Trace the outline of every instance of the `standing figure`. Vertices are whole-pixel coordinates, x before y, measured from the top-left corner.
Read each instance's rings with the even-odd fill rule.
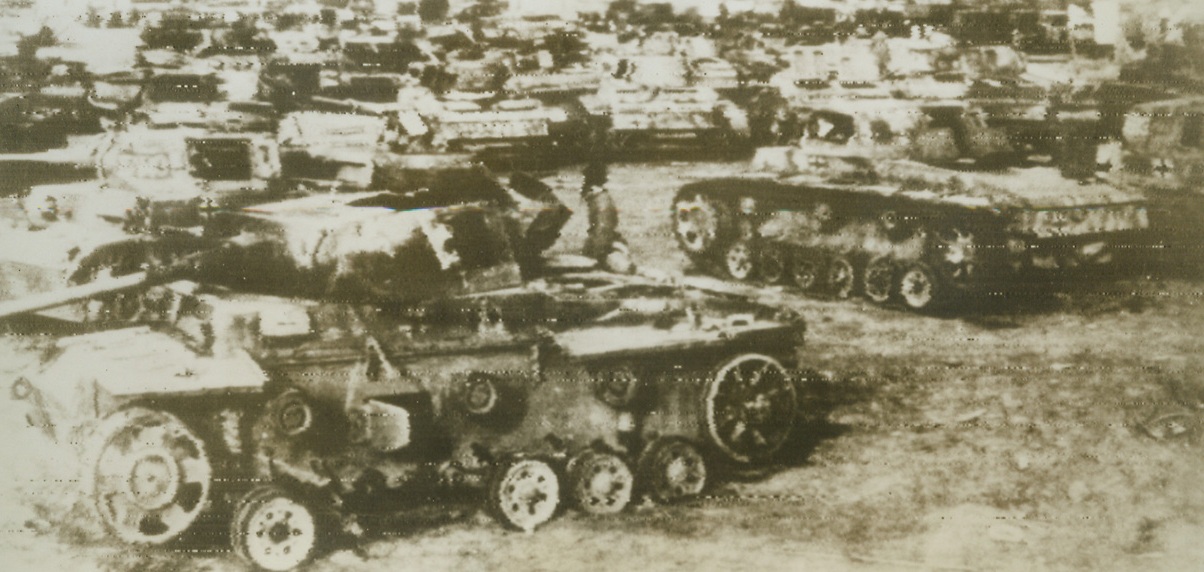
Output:
[[[595,260],[606,269],[614,272],[629,273],[634,272],[634,266],[630,260],[628,246],[618,229],[618,215],[616,206],[605,186],[607,179],[607,168],[604,162],[591,161],[584,171],[584,181],[581,192],[583,199],[587,204],[589,228],[583,251],[584,255]]]

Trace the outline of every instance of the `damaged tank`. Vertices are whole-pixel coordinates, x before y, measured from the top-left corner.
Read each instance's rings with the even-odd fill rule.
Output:
[[[224,132],[192,127],[156,129],[135,125],[105,136],[92,160],[100,178],[69,183],[33,186],[20,201],[20,206],[0,213],[4,225],[6,246],[0,260],[0,299],[8,300],[65,287],[92,273],[87,267],[90,260],[124,258],[128,249],[147,257],[149,250],[156,252],[154,259],[168,258],[178,243],[192,243],[209,216],[218,210],[277,199],[282,163],[272,133]]]
[[[798,148],[763,148],[754,162],[755,171],[744,176],[687,183],[674,197],[672,226],[680,246],[701,268],[713,269],[730,278],[768,283],[789,282],[807,293],[825,293],[842,299],[858,292],[876,303],[899,302],[913,310],[924,311],[947,306],[967,294],[1008,293],[1072,282],[1074,278],[1108,279],[1127,268],[1121,259],[1140,260],[1150,224],[1145,198],[1104,182],[1067,180],[1053,167],[958,170],[910,160],[893,153],[847,142],[840,144],[813,144]],[[954,133],[914,132],[910,137],[936,156],[956,158]]]
[[[1197,277],[1204,271],[1198,251],[1201,240],[1199,220],[1204,214],[1204,204],[1199,193],[1204,179],[1204,97],[1196,96],[1142,104],[1133,107],[1125,116],[1123,122],[1123,142],[1117,179],[1129,188],[1139,189],[1149,198],[1151,224],[1159,230],[1156,239],[1160,244],[1157,259],[1163,269],[1174,274]]]
[[[678,87],[652,88],[612,83],[602,87],[597,93],[581,97],[580,101],[592,124],[603,130],[606,138],[617,152],[676,148],[707,149],[723,153],[739,152],[748,149],[749,133],[748,119],[742,110],[733,103],[720,97],[713,89],[696,87]]]
[[[748,464],[768,460],[788,442],[799,407],[792,371],[803,331],[802,321],[708,281],[669,283],[566,265],[539,255],[555,238],[568,213],[537,180],[519,179],[511,192],[494,184],[449,184],[407,194],[365,193],[315,196],[222,214],[210,233],[219,243],[165,268],[130,273],[33,299],[0,303],[0,316],[9,317],[59,304],[123,293],[140,301],[105,330],[59,339],[44,363],[15,381],[12,392],[30,405],[30,418],[60,441],[83,443],[83,483],[98,518],[115,537],[136,545],[161,544],[188,533],[206,513],[227,520],[234,552],[264,570],[289,570],[314,558],[324,540],[376,513],[404,510],[444,492],[472,492],[505,527],[529,531],[551,519],[564,501],[589,514],[614,514],[640,493],[665,503],[701,493],[718,463]]]
[[[1124,117],[1122,129],[1124,149],[1122,161],[1122,175],[1135,185],[1145,188],[1198,190],[1204,178],[1204,117],[1204,97],[1196,96],[1135,105]]]
[[[72,62],[51,61],[15,62],[8,58],[0,58],[0,197],[19,194],[32,185],[78,180],[89,177],[92,170],[88,160],[103,132],[102,111],[96,104],[96,92],[82,65]],[[45,69],[44,75],[26,68]]]
[[[441,153],[467,153],[474,159],[492,165],[502,165],[526,160],[545,165],[561,160],[580,143],[582,124],[562,107],[546,105],[535,99],[499,99],[474,97],[469,94],[450,94],[418,109],[401,111],[397,115],[400,135],[398,141],[399,151],[408,154]]]

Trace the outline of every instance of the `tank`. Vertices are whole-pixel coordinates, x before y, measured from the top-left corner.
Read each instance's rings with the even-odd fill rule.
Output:
[[[1137,105],[1124,115],[1120,156],[1113,164],[1120,166],[1113,175],[1128,188],[1138,189],[1149,198],[1151,205],[1151,222],[1159,231],[1157,237],[1161,247],[1157,258],[1166,270],[1178,275],[1196,278],[1204,274],[1204,267],[1197,252],[1197,246],[1202,239],[1197,221],[1204,215],[1204,203],[1201,199],[1201,184],[1204,180],[1204,97],[1189,97]]]
[[[50,292],[77,282],[80,277],[94,272],[87,269],[90,260],[126,258],[130,252],[150,260],[171,259],[179,246],[195,242],[207,220],[218,210],[279,199],[281,162],[274,137],[271,133],[228,133],[196,128],[151,129],[138,124],[107,135],[97,146],[96,156],[89,158],[100,177],[77,182],[33,186],[19,202],[19,206],[0,213],[5,225],[6,247],[0,261],[0,300],[11,300],[30,294]],[[81,319],[85,317],[59,313],[60,318]]]
[[[375,158],[387,148],[386,143],[388,127],[386,118],[377,116],[311,111],[299,111],[286,114],[279,121],[276,137],[279,147],[281,176],[293,183],[322,188],[365,189],[371,185],[374,172]]]
[[[11,60],[0,62],[0,135],[0,196],[19,194],[32,185],[64,182],[86,178],[92,170],[89,159],[100,139],[102,110],[95,105],[96,93],[82,65],[70,62],[34,60],[20,65]]]
[[[1085,84],[1053,82],[1048,76],[1067,71],[1047,65],[1030,76],[1026,57],[1008,45],[955,46],[917,39],[883,39],[880,45],[873,41],[853,41],[843,44],[794,48],[787,56],[789,67],[770,80],[776,90],[755,99],[751,106],[756,142],[767,145],[796,143],[801,131],[793,123],[805,122],[811,115],[837,105],[851,107],[861,103],[889,108],[915,107],[930,115],[932,110],[942,107],[963,109],[963,117],[979,117],[977,130],[988,129],[1006,137],[1015,159],[1034,157],[1058,166],[1071,178],[1090,178],[1097,170],[1096,147],[1120,138],[1118,118],[1128,106],[1158,97],[1156,89],[1110,81]],[[1042,73],[1048,77],[1038,84]]]
[[[592,123],[601,126],[614,149],[618,151],[657,150],[677,148],[706,149],[722,152],[733,152],[745,150],[749,135],[748,121],[743,111],[729,101],[722,98],[712,89],[691,87],[673,88],[648,88],[625,84],[612,83],[602,87],[597,93],[581,97],[580,102]]]
[[[1204,179],[1204,119],[1204,97],[1187,97],[1136,105],[1124,115],[1122,131],[1124,150],[1121,172],[1128,182],[1136,186],[1166,189],[1197,190]]]
[[[580,138],[580,123],[561,107],[546,105],[534,99],[495,99],[477,97],[467,94],[450,94],[431,104],[418,109],[397,113],[400,126],[399,151],[403,153],[465,153],[489,165],[500,165],[515,161],[530,160],[544,163],[555,162],[576,146]]]
[[[519,71],[507,79],[504,88],[507,91],[526,97],[534,97],[546,101],[556,101],[568,98],[575,98],[585,94],[595,92],[601,85],[606,75],[601,70],[587,66],[573,66],[557,69],[542,69],[527,72]]]
[[[30,405],[29,416],[62,442],[82,443],[82,483],[95,515],[116,538],[134,545],[159,545],[190,534],[205,516],[229,521],[234,552],[264,570],[291,570],[314,558],[326,540],[378,514],[409,510],[447,493],[478,500],[503,526],[529,532],[557,515],[562,499],[588,514],[615,514],[641,493],[665,503],[701,494],[720,464],[744,465],[769,460],[785,445],[794,426],[799,401],[792,371],[803,331],[802,321],[707,280],[671,283],[544,261],[537,279],[524,279],[513,271],[526,250],[546,247],[559,225],[523,219],[539,209],[509,206],[486,189],[467,198],[458,192],[313,197],[229,213],[233,239],[181,266],[201,271],[188,282],[179,273],[127,274],[124,279],[0,309],[3,318],[86,297],[138,292],[143,306],[125,324],[58,340],[46,361],[13,382],[13,394]],[[335,286],[315,297],[293,295],[308,287],[293,279],[235,289],[196,278],[215,275],[206,265],[250,254],[260,263],[258,275],[285,262],[295,267],[277,276],[342,277],[314,282]],[[537,198],[546,190],[526,182],[516,185]],[[438,292],[418,292],[427,280],[441,284]]]
[[[1127,271],[1147,250],[1149,215],[1144,197],[1103,182],[1065,179],[1054,167],[1006,168],[974,171],[939,167],[898,156],[888,147],[877,154],[861,146],[816,144],[800,148],[766,148],[759,151],[753,171],[743,176],[694,182],[681,187],[673,201],[673,229],[681,247],[697,265],[737,280],[754,280],[766,284],[788,282],[807,293],[822,293],[840,298],[859,293],[877,303],[898,303],[917,312],[949,307],[969,294],[1008,296],[1018,291],[1043,290],[1079,279],[1109,279]],[[914,137],[930,149],[921,132]]]
[[[104,221],[131,230],[192,227],[201,224],[202,207],[213,209],[265,200],[273,181],[280,177],[280,160],[276,142],[271,134],[249,132],[233,133],[196,128],[151,129],[144,126],[131,126],[127,129],[111,133],[99,147],[95,161],[100,179],[75,183],[33,187],[23,201],[29,229],[42,229],[54,225],[77,223],[87,226]]]
[[[144,81],[139,95],[140,105],[132,113],[131,122],[145,124],[153,128],[191,127],[228,131],[266,131],[271,129],[273,116],[271,104],[252,101],[256,94],[259,74],[257,61],[244,57],[221,57],[194,61],[174,67],[154,67]]]

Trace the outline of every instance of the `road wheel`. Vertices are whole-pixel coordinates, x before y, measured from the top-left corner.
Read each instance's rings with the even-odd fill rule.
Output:
[[[883,304],[890,300],[895,284],[895,262],[888,257],[880,256],[873,259],[867,264],[864,277],[864,291],[867,298],[878,304]]]
[[[683,439],[669,437],[656,440],[645,449],[638,462],[638,482],[642,490],[658,502],[669,503],[681,501],[701,494],[706,485],[707,469],[705,460],[697,448]]]
[[[560,493],[559,479],[554,469],[546,462],[535,459],[518,459],[501,465],[489,485],[489,511],[500,523],[509,528],[529,532],[550,520],[554,515],[559,505]]]
[[[794,252],[791,258],[789,268],[791,281],[804,292],[811,292],[817,289],[823,282],[824,260],[822,255],[807,249],[799,249]]]
[[[838,298],[844,299],[849,297],[853,292],[856,281],[854,266],[846,256],[835,256],[828,264],[825,277],[825,284],[829,293]]]
[[[788,439],[794,422],[797,407],[793,383],[780,363],[770,357],[758,354],[744,354],[722,365],[707,387],[705,407],[706,422],[708,433],[714,444],[732,460],[742,463],[764,460],[777,451]]]
[[[787,258],[785,249],[776,244],[766,244],[758,252],[755,266],[760,279],[767,284],[776,284],[781,282],[786,274],[787,266]]]
[[[732,223],[730,212],[726,205],[712,198],[697,193],[693,195],[678,197],[674,204],[674,233],[680,247],[691,257],[695,259],[705,257],[716,251],[721,243],[727,239]]]
[[[634,477],[626,462],[616,455],[599,451],[588,450],[582,453],[570,461],[568,471],[571,501],[583,512],[596,515],[617,513],[623,510],[631,500],[634,481]]]
[[[933,270],[926,263],[916,262],[911,264],[900,273],[898,289],[902,300],[908,307],[914,310],[921,311],[930,309],[940,302],[941,291],[939,278]]]
[[[309,506],[284,489],[274,486],[263,486],[252,490],[237,503],[231,530],[231,540],[234,551],[242,558],[261,569],[275,572],[291,570],[305,564],[314,556],[318,542],[318,519]]]
[[[978,249],[977,241],[973,233],[960,228],[946,228],[934,233],[928,233],[932,238],[931,246],[934,257],[930,259],[933,263],[933,269],[939,271],[950,283],[964,285],[968,284],[975,278],[978,261]]]
[[[748,281],[753,277],[755,270],[755,257],[754,250],[750,242],[746,240],[740,240],[731,244],[724,253],[724,268],[729,277],[739,281]]]
[[[161,544],[178,536],[194,523],[205,508],[212,483],[212,469],[202,441],[179,419],[167,413],[143,408],[131,408],[114,413],[100,424],[87,454],[87,475],[91,497],[103,523],[116,536],[126,542],[138,544]]]

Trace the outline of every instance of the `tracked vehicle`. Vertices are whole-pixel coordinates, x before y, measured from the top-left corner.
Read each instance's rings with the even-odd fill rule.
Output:
[[[504,165],[518,161],[528,161],[545,165],[559,161],[580,142],[581,123],[560,107],[545,105],[534,99],[511,99],[493,100],[472,97],[467,94],[452,94],[423,109],[401,112],[397,114],[401,128],[398,147],[402,153],[467,153],[476,160],[492,165]]]
[[[580,102],[593,123],[606,131],[606,136],[616,151],[645,151],[678,148],[705,149],[723,152],[735,152],[747,149],[749,134],[748,120],[743,111],[711,89],[690,87],[680,88],[651,88],[620,84],[612,84],[601,87],[597,93],[581,97]]]
[[[1148,196],[1151,204],[1151,223],[1159,230],[1157,239],[1161,244],[1158,259],[1164,269],[1180,275],[1200,276],[1204,269],[1196,249],[1201,240],[1199,220],[1204,211],[1200,193],[1204,180],[1204,97],[1189,97],[1136,105],[1125,115],[1123,123],[1123,150],[1117,177],[1127,187],[1139,189]]]
[[[673,200],[673,228],[681,248],[700,266],[738,280],[757,280],[763,283],[790,282],[805,292],[847,297],[857,292],[878,303],[899,302],[914,310],[928,310],[952,303],[964,294],[992,292],[1007,295],[1023,289],[1044,288],[1079,277],[1103,278],[1125,269],[1124,262],[1140,258],[1150,220],[1143,197],[1104,183],[1069,180],[1050,167],[966,171],[941,168],[884,154],[872,160],[863,150],[815,145],[809,148],[765,148],[757,156],[764,171],[739,177],[700,181],[683,186]]]
[[[320,543],[366,514],[402,510],[448,491],[476,492],[488,511],[507,527],[528,531],[552,518],[563,499],[591,515],[618,512],[638,493],[666,502],[698,494],[706,486],[710,464],[763,462],[784,446],[794,424],[798,398],[790,372],[802,334],[802,322],[730,292],[609,274],[532,257],[553,241],[564,214],[537,185],[522,185],[528,202],[501,194],[500,188],[457,186],[404,195],[364,193],[310,197],[227,214],[210,235],[233,238],[171,268],[127,273],[61,293],[0,304],[0,316],[13,316],[84,298],[103,303],[111,329],[57,340],[49,361],[14,382],[13,393],[30,404],[30,417],[62,440],[87,442],[83,468],[86,490],[100,520],[117,537],[132,544],[162,544],[187,533],[204,513],[228,519],[234,552],[265,570],[286,570],[302,565],[320,551]],[[532,281],[521,276],[534,267],[542,276]],[[117,304],[115,294],[136,305]]]

